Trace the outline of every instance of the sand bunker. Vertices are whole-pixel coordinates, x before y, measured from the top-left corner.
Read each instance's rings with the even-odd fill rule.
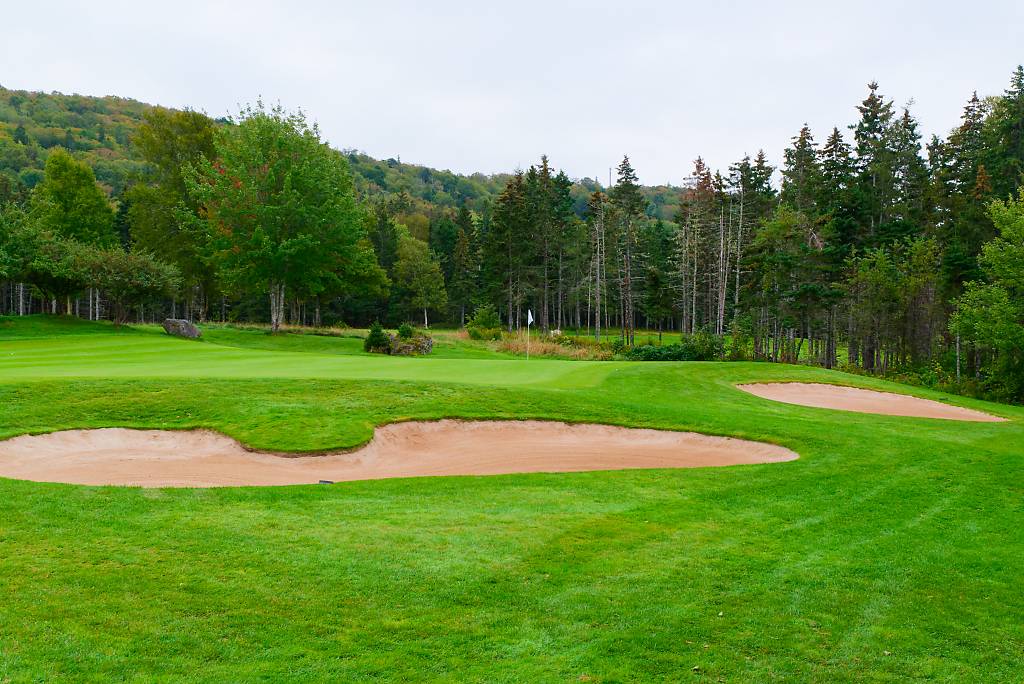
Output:
[[[1002,422],[1006,419],[974,410],[950,405],[936,401],[904,395],[836,385],[813,383],[786,382],[782,383],[760,383],[737,385],[740,389],[766,399],[805,406],[868,413],[913,417],[920,417],[983,422]]]
[[[356,451],[312,456],[286,456],[248,451],[231,438],[209,431],[169,431],[120,429],[73,430],[35,436],[23,436],[0,442],[0,477],[94,485],[112,484],[151,487],[193,487],[295,484],[399,477],[585,471],[646,468],[678,468],[778,462],[797,459],[796,452],[771,444],[691,433],[537,421],[471,421],[444,420],[433,422],[405,422],[378,428],[371,443]]]

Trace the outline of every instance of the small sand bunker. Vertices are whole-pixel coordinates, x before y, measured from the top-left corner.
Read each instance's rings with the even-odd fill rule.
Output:
[[[851,387],[817,383],[786,382],[782,383],[759,383],[738,385],[739,389],[763,398],[781,402],[812,407],[842,410],[854,412],[981,422],[1003,422],[1004,418],[965,408],[949,405],[936,401],[910,396]]]
[[[378,428],[371,443],[356,451],[312,456],[287,456],[249,451],[230,438],[210,431],[171,431],[118,429],[73,430],[35,436],[23,436],[0,442],[0,477],[93,485],[131,485],[147,487],[195,487],[298,484],[400,477],[585,471],[650,468],[680,468],[778,462],[796,459],[799,455],[785,448],[765,443],[690,433],[539,421],[471,421],[443,420],[431,422],[404,422]]]

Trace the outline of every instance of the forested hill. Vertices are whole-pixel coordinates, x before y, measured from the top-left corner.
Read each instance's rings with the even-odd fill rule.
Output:
[[[31,190],[42,178],[46,157],[54,147],[63,147],[92,167],[99,182],[112,198],[117,199],[145,166],[131,141],[150,105],[133,99],[111,96],[99,97],[5,89],[0,85],[0,200]],[[359,192],[365,197],[406,192],[424,215],[432,217],[446,209],[454,210],[464,203],[477,212],[502,191],[511,174],[479,174],[463,175],[391,159],[378,160],[356,150],[346,148],[345,154],[355,175]],[[643,189],[650,202],[652,216],[670,221],[678,208],[679,187],[658,186]],[[584,212],[587,198],[599,185],[593,180],[582,179],[574,183],[572,194],[577,213]]]

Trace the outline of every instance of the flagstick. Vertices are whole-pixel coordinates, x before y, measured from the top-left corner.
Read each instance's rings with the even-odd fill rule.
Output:
[[[531,309],[528,309],[527,316],[527,353],[526,357],[528,361],[529,359],[530,333],[530,326],[533,320],[532,311]]]

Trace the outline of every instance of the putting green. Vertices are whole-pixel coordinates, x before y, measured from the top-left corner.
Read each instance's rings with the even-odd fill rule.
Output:
[[[352,350],[350,344],[339,343],[346,354],[325,354],[238,347],[173,338],[153,329],[143,330],[127,329],[118,333],[78,335],[72,344],[64,336],[6,340],[0,339],[0,381],[13,382],[58,378],[291,378],[435,381],[472,384],[503,385],[540,384],[559,387],[592,387],[625,364],[536,359],[526,364],[517,359],[490,359],[408,358],[366,354]],[[243,333],[233,338],[258,342],[263,333]]]
[[[202,490],[105,488],[0,479],[0,681],[221,680],[389,681],[771,681],[1014,681],[1024,669],[1024,598],[1019,589],[1024,572],[1024,410],[814,368],[752,363],[598,363],[510,359],[458,341],[438,349],[439,358],[395,359],[362,355],[351,338],[266,337],[254,332],[212,331],[202,343],[173,340],[153,332],[33,318],[23,321],[0,320],[0,436],[111,426],[158,429],[212,428],[257,449],[302,451],[348,448],[367,442],[375,425],[414,418],[528,418],[693,431],[770,442],[800,453],[794,462],[722,468],[398,479],[339,484]],[[741,382],[839,383],[920,396],[1001,416],[1008,422],[978,423],[830,411],[759,399],[734,387]]]

